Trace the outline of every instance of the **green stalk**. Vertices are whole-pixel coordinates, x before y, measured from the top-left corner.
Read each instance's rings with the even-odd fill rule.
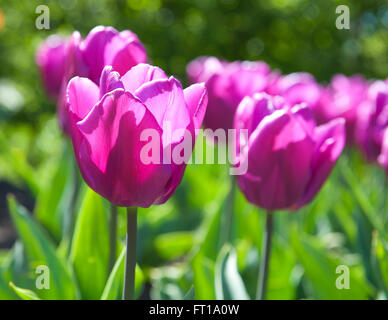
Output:
[[[115,205],[111,204],[110,208],[109,235],[109,253],[108,272],[109,275],[112,270],[116,259],[117,247],[117,213],[118,209]]]
[[[81,181],[80,179],[78,165],[76,160],[73,156],[73,188],[72,192],[70,205],[68,208],[68,217],[65,221],[65,226],[64,233],[66,238],[67,238],[69,245],[70,248],[72,240],[75,225],[76,211],[77,201],[79,194],[81,186]]]
[[[266,228],[263,241],[262,247],[263,249],[261,255],[261,259],[259,273],[257,290],[256,299],[259,300],[266,300],[267,283],[268,279],[269,263],[270,258],[272,237],[273,225],[273,212],[267,210],[266,217]]]
[[[135,279],[136,257],[137,230],[137,207],[131,207],[127,209],[127,224],[126,247],[126,253],[125,270],[123,292],[123,300],[134,300]]]
[[[235,176],[231,176],[231,188],[228,195],[226,200],[223,214],[221,218],[222,229],[223,231],[220,235],[220,249],[227,241],[231,242],[232,238],[232,228],[234,215],[233,214],[235,194],[236,192],[236,180]]]

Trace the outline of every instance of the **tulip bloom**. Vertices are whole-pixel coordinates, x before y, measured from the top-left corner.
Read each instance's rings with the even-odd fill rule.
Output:
[[[355,135],[356,141],[366,157],[368,161],[376,161],[381,151],[384,130],[388,125],[388,82],[380,81],[375,81],[370,87],[368,91],[368,100],[364,103],[365,107],[359,110]]]
[[[277,95],[282,96],[287,104],[292,105],[302,103],[306,103],[310,107],[314,109],[319,101],[321,93],[322,88],[316,81],[312,75],[308,73],[298,72],[300,73],[293,73],[283,76],[279,76],[273,84],[268,88],[267,92],[272,95]]]
[[[136,34],[128,30],[118,32],[112,27],[97,26],[91,30],[85,39],[81,40],[79,32],[74,32],[72,36],[69,55],[70,55],[67,68],[67,72],[86,77],[98,84],[100,79],[101,73],[104,67],[108,65],[112,66],[112,70],[117,72],[122,76],[132,67],[147,60],[146,51]]]
[[[246,174],[237,177],[238,184],[249,202],[268,210],[287,209],[296,209],[310,202],[320,189],[332,170],[344,146],[345,140],[344,120],[340,118],[320,126],[316,125],[310,108],[303,104],[290,106],[279,101],[279,97],[272,97],[265,94],[256,94],[251,97],[246,97],[240,104],[237,110],[234,122],[235,130],[248,129],[248,139],[240,142],[237,159],[241,162],[248,162],[248,169]]]
[[[218,59],[214,57],[201,57],[194,60],[188,64],[187,69],[188,78],[191,83],[201,82],[205,82],[209,98],[209,103],[204,123],[206,127],[216,131],[219,127],[225,130],[232,129],[234,114],[239,103],[246,95],[250,95],[265,90],[268,86],[269,80],[271,77],[269,66],[263,62],[242,62],[238,61],[229,63]]]
[[[67,44],[67,40],[56,35],[52,35],[45,40],[38,48],[37,53],[35,59],[40,72],[41,78],[45,89],[49,96],[55,101],[56,101],[59,95],[62,83],[65,73],[66,49]]]
[[[207,96],[204,84],[195,84],[183,90],[180,82],[173,77],[168,78],[161,69],[145,64],[138,64],[122,76],[110,66],[103,70],[99,87],[88,78],[75,77],[69,83],[67,90],[67,100],[66,107],[72,140],[77,161],[82,175],[87,184],[95,191],[115,205],[126,207],[148,207],[153,204],[162,204],[171,196],[181,181],[186,163],[166,163],[162,161],[155,163],[144,163],[140,153],[148,142],[143,139],[142,133],[151,128],[158,133],[159,143],[162,147],[157,157],[162,158],[163,150],[173,148],[182,141],[184,135],[169,137],[167,131],[186,130],[194,135],[195,129],[200,129],[207,104]]]
[[[45,69],[49,69],[51,73],[57,71],[58,76],[52,84],[57,90],[55,95],[59,95],[57,102],[57,106],[59,121],[66,134],[69,134],[67,119],[65,108],[65,100],[66,90],[69,80],[75,76],[79,76],[88,78],[96,84],[99,85],[100,76],[103,69],[106,65],[112,66],[113,71],[117,71],[120,75],[124,75],[129,69],[136,65],[147,61],[146,50],[134,32],[127,30],[119,32],[112,27],[97,26],[91,30],[83,41],[79,32],[75,31],[67,42],[61,46],[61,55],[58,55],[59,47],[56,52],[52,51],[45,55],[45,59],[47,67],[43,69],[44,64],[40,63],[42,54],[38,54],[38,64],[41,68],[43,74],[49,74]],[[52,81],[53,77],[48,80]]]
[[[314,110],[315,116],[319,123],[324,123],[330,120],[340,117],[344,118],[346,123],[346,134],[348,143],[353,143],[355,138],[355,131],[359,110],[368,107],[365,103],[367,101],[368,87],[368,83],[362,76],[356,75],[351,77],[347,77],[343,75],[335,75],[331,81],[330,85],[322,91],[320,100],[317,106]]]

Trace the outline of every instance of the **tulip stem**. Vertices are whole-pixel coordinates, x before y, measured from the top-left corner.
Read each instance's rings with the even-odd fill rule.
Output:
[[[256,299],[259,300],[265,300],[266,296],[268,276],[269,264],[271,249],[271,245],[273,226],[273,212],[267,210],[266,219],[266,228],[263,240],[262,247],[261,259],[259,273],[257,290]]]
[[[65,223],[65,234],[68,239],[69,243],[69,247],[71,247],[71,243],[72,241],[75,223],[76,216],[77,202],[78,196],[80,191],[81,183],[77,161],[73,157],[73,188],[71,196],[71,200],[69,208],[67,220],[66,218]]]
[[[232,242],[232,227],[233,223],[232,223],[234,216],[233,217],[234,202],[236,190],[236,180],[234,176],[231,176],[231,188],[228,195],[226,200],[224,209],[224,213],[222,216],[222,228],[223,232],[221,234],[220,245],[220,249],[227,241]]]
[[[123,300],[134,300],[135,279],[136,257],[137,230],[137,207],[128,207],[127,210],[127,224],[126,247],[125,275],[124,277]]]
[[[111,204],[110,210],[109,233],[109,254],[108,271],[108,275],[109,275],[113,268],[116,259],[117,247],[117,213],[118,209],[115,205]]]

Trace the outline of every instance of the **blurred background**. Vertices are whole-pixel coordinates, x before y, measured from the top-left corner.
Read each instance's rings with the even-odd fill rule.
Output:
[[[264,60],[273,68],[288,73],[299,71],[311,72],[320,82],[328,82],[335,73],[353,74],[360,73],[369,78],[387,78],[388,71],[388,2],[380,0],[358,1],[334,0],[195,0],[70,0],[48,1],[22,0],[16,1],[0,0],[0,251],[0,264],[17,238],[9,217],[5,195],[12,192],[21,204],[36,214],[56,245],[61,238],[61,227],[50,220],[36,204],[42,196],[42,190],[61,189],[51,205],[44,202],[53,212],[66,211],[58,203],[67,187],[66,175],[71,175],[64,154],[69,155],[69,145],[59,129],[55,115],[55,106],[44,93],[34,58],[37,47],[42,40],[54,33],[68,35],[78,29],[84,37],[95,25],[110,25],[119,30],[129,29],[137,34],[146,47],[152,63],[175,75],[186,85],[185,69],[188,62],[201,55],[212,55],[229,60]],[[350,151],[342,161],[345,177],[336,170],[315,202],[300,213],[280,214],[270,281],[269,298],[334,298],[338,297],[375,298],[384,290],[384,282],[373,277],[372,252],[373,224],[365,215],[379,214],[384,195],[381,191],[386,182],[382,170],[372,166],[366,169],[360,157]],[[216,262],[217,245],[212,243],[206,249],[198,245],[206,237],[219,237],[211,233],[222,209],[230,184],[226,166],[194,166],[188,166],[184,180],[173,199],[165,205],[141,211],[139,233],[141,237],[138,261],[146,276],[144,297],[181,298],[189,291],[193,280],[200,288],[199,297],[212,298],[212,288],[207,287],[201,266],[209,264],[210,275]],[[247,204],[239,192],[234,207],[238,213],[232,244],[237,248],[238,266],[250,293],[254,294],[258,261],[257,247],[261,244],[262,219],[256,209]],[[335,279],[331,267],[341,262],[352,265],[353,292],[344,293],[326,286],[322,279]],[[36,6],[46,4],[50,10],[50,30],[37,30],[35,26]],[[336,30],[335,23],[337,16],[335,10],[338,5],[347,5],[350,9],[350,30]],[[350,158],[355,173],[346,170]],[[348,184],[357,181],[357,190],[350,189]],[[309,238],[311,234],[318,235],[313,241]],[[205,250],[201,256],[197,254],[198,250]],[[58,171],[66,178],[58,178]],[[124,223],[120,234],[124,236]]]

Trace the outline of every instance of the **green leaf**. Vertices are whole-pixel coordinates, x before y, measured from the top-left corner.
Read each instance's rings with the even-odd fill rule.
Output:
[[[7,284],[6,279],[5,281],[4,277],[1,267],[0,270],[0,300],[12,300],[16,298],[18,298],[17,297]]]
[[[292,248],[281,241],[280,237],[273,237],[273,243],[270,261],[270,266],[268,282],[267,299],[272,300],[282,300],[295,299],[295,288],[294,284],[292,280],[292,273],[294,269],[296,260],[295,256],[292,252]],[[258,274],[258,267],[256,271]]]
[[[99,299],[103,291],[108,275],[109,244],[108,221],[107,216],[102,197],[96,194],[93,190],[89,189],[84,199],[77,221],[72,242],[70,260],[73,265],[75,274],[78,282],[82,298],[85,299]]]
[[[122,284],[123,275],[124,271],[125,252],[125,248],[124,248],[121,253],[112,270],[107,281],[101,297],[101,300],[115,300],[118,298],[119,294],[120,287]]]
[[[214,300],[216,296],[215,297],[214,280],[214,262],[208,258],[204,256],[203,252],[198,252],[192,260],[193,280],[194,287],[195,289],[195,293],[196,299],[201,300]]]
[[[31,274],[30,269],[29,262],[27,258],[23,244],[19,238],[11,249],[10,254],[4,262],[3,269],[3,276],[5,283],[9,290],[13,291],[9,286],[9,282],[17,283],[21,287],[27,288],[32,287],[35,280],[31,278]]]
[[[201,226],[197,232],[197,242],[199,245],[199,249],[204,256],[214,261],[216,260],[219,252],[221,248],[220,246],[222,237],[221,236],[222,231],[221,226],[221,219],[223,212],[224,204],[226,196],[228,189],[224,187],[220,191],[219,195],[214,203],[206,208],[204,214],[205,218]]]
[[[377,232],[373,236],[373,256],[372,254],[376,275],[381,290],[383,290],[387,295],[388,291],[388,248],[386,243]]]
[[[29,214],[25,208],[17,204],[13,197],[8,197],[8,204],[10,209],[11,217],[20,238],[24,246],[31,270],[31,272],[35,274],[35,268],[40,265],[45,265],[49,268],[50,274],[50,289],[42,290],[41,295],[42,299],[76,299],[76,289],[74,285],[74,281],[64,261],[61,260],[56,254],[53,244],[45,233]]]
[[[206,207],[205,212],[205,219],[201,226],[197,232],[196,246],[193,249],[194,254],[191,262],[196,299],[207,299],[212,300],[216,298],[214,283],[215,263],[220,249],[221,235],[221,220],[223,205],[225,198],[225,196],[229,190],[225,186],[220,189],[218,196],[212,204],[212,205]]]
[[[163,234],[158,236],[155,240],[155,248],[160,256],[165,259],[174,259],[186,253],[190,250],[193,245],[194,240],[193,239],[193,233],[191,232],[181,231],[183,232],[172,232]]]
[[[293,228],[291,236],[292,247],[303,267],[306,275],[314,289],[315,297],[319,299],[367,299],[371,293],[371,289],[365,281],[365,275],[363,274],[361,266],[352,264],[352,265],[342,257],[337,257],[322,246],[316,238],[310,237],[298,231],[297,228]],[[349,279],[350,289],[337,289],[336,282],[340,275],[337,271],[338,266],[344,266],[349,268]]]
[[[238,271],[237,264],[237,256],[235,252],[230,245],[225,245],[221,251],[219,256],[217,260],[215,271],[215,281],[216,299],[221,300],[249,300],[249,297],[244,285],[243,281]]]
[[[10,281],[10,286],[19,297],[24,300],[40,300],[36,293],[31,290],[20,288],[16,286],[11,282]]]
[[[72,164],[74,160],[72,155],[65,150],[61,158],[58,162],[55,170],[49,182],[44,188],[43,186],[37,196],[36,215],[39,220],[52,234],[56,239],[60,239],[63,229],[64,213],[67,213],[67,204],[71,201],[71,197],[73,190],[73,180],[68,178],[74,176]]]
[[[5,158],[7,162],[12,166],[13,171],[17,173],[19,177],[21,177],[27,184],[31,190],[34,194],[38,194],[40,186],[39,183],[40,179],[37,179],[36,172],[30,165],[27,161],[26,156],[21,150],[14,148],[9,144],[7,139],[2,131],[0,133],[0,144],[5,149],[2,149],[3,153],[2,154]]]
[[[185,300],[194,300],[195,298],[195,291],[194,286],[192,286],[183,298]]]
[[[119,257],[116,262],[107,281],[100,300],[112,300],[121,299],[122,293],[125,265],[125,255],[126,251],[124,247],[121,252]],[[135,272],[135,296],[136,298],[140,296],[143,286],[144,280],[144,276],[142,271],[137,264]]]
[[[152,300],[182,300],[187,292],[190,288],[192,283],[185,277],[188,275],[188,267],[181,263],[178,263],[173,265],[156,268],[150,271],[150,275],[152,283],[152,286],[150,294]]]
[[[358,202],[366,218],[373,227],[375,229],[382,233],[382,228],[383,224],[380,218],[375,209],[371,203],[367,195],[360,184],[358,179],[348,165],[346,165],[342,162],[340,162],[341,167],[341,171],[350,188],[354,195],[354,197]]]

